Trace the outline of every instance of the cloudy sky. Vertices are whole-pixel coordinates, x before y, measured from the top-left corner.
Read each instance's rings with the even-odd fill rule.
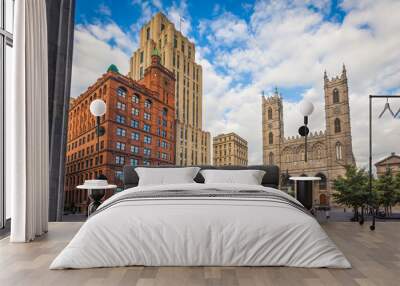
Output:
[[[179,28],[179,18],[185,19],[181,23],[182,32],[196,44],[196,60],[203,68],[204,114],[205,129],[211,132],[212,136],[220,133],[234,131],[249,141],[249,163],[262,163],[261,110],[261,92],[270,95],[277,86],[284,99],[285,136],[295,135],[302,119],[297,110],[297,103],[305,98],[314,102],[316,109],[310,119],[310,126],[313,131],[324,130],[323,73],[325,69],[330,77],[340,74],[344,62],[349,80],[351,118],[354,153],[359,166],[366,166],[368,158],[368,94],[400,94],[400,10],[400,0],[354,0],[332,1],[327,0],[211,1],[190,1],[180,0],[170,1],[152,0],[148,1],[132,0],[117,1],[77,0],[75,38],[71,96],[76,97],[98,78],[112,62],[116,64],[122,73],[127,73],[129,58],[138,45],[138,32],[143,23],[149,20],[154,13],[161,11]],[[400,152],[400,119],[393,119],[385,116],[381,119],[376,118],[385,105],[385,100],[378,100],[374,109],[374,161],[393,152]],[[391,105],[395,113],[400,107],[400,100],[392,100]]]

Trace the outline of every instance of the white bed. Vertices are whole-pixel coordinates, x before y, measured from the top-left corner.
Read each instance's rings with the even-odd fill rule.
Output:
[[[350,263],[327,235],[314,218],[302,210],[297,201],[288,195],[276,189],[253,185],[229,184],[202,184],[192,183],[157,186],[145,186],[128,189],[112,197],[103,203],[96,214],[89,218],[69,244],[51,264],[50,269],[106,267],[135,265],[160,266],[276,266],[350,268]],[[153,194],[176,191],[174,196],[146,197],[146,192]],[[238,193],[242,195],[217,196],[215,192]],[[251,195],[254,190],[263,192],[260,197]],[[194,192],[202,193],[202,196],[190,196]]]

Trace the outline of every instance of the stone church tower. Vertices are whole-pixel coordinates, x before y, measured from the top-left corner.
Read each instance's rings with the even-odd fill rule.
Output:
[[[338,76],[329,80],[326,73],[324,75],[325,110],[326,118],[326,129],[328,160],[327,159],[329,177],[336,177],[339,175],[343,175],[343,165],[348,165],[355,164],[352,148],[352,143],[350,117],[350,112],[348,90],[347,75],[345,66],[343,64],[343,69],[340,77]]]
[[[262,105],[263,139],[263,164],[266,165],[271,164],[280,165],[280,151],[282,140],[284,136],[283,111],[282,99],[276,88],[274,95],[268,98],[262,97]]]
[[[344,65],[341,75],[329,80],[325,71],[324,78],[324,91],[325,109],[326,131],[311,132],[308,137],[308,144],[307,151],[308,161],[304,162],[305,154],[304,138],[298,135],[294,136],[285,137],[284,133],[283,110],[283,98],[276,90],[273,96],[267,97],[262,96],[262,121],[263,143],[263,164],[274,164],[280,167],[282,178],[287,176],[317,176],[322,179],[314,186],[314,193],[315,203],[324,205],[330,203],[332,188],[332,181],[340,175],[345,175],[345,166],[355,164],[352,148],[348,86],[346,69]],[[281,189],[291,188],[289,181],[281,180]],[[303,122],[299,121],[299,128]]]

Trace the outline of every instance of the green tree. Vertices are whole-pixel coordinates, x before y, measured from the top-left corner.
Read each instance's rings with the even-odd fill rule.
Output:
[[[334,180],[333,183],[335,191],[333,194],[333,197],[337,203],[351,207],[354,209],[354,216],[353,220],[358,221],[359,219],[359,210],[361,207],[361,213],[363,216],[364,208],[367,204],[370,196],[368,185],[369,179],[367,172],[363,169],[359,169],[355,166],[349,165],[345,166],[346,170],[345,176],[341,176]]]
[[[398,172],[395,177],[395,184],[396,198],[396,202],[394,203],[400,203],[400,172]]]
[[[398,199],[398,195],[396,189],[397,180],[394,179],[392,172],[390,168],[388,168],[386,172],[377,179],[376,185],[376,189],[380,194],[380,202],[383,206],[384,207],[385,215],[390,215],[392,212],[392,207],[396,202]]]

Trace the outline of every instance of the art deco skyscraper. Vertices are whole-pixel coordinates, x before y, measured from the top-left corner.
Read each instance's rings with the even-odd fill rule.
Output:
[[[195,62],[195,45],[186,38],[181,32],[176,30],[174,24],[168,20],[166,16],[161,13],[157,13],[148,23],[143,26],[140,32],[140,42],[139,47],[133,54],[130,60],[130,67],[129,76],[135,80],[140,80],[144,75],[144,71],[151,63],[151,53],[155,47],[159,51],[161,59],[161,64],[174,73],[176,78],[175,95],[176,129],[176,165],[184,165],[210,164],[210,133],[202,130],[202,119],[203,115],[202,100],[202,67]]]

